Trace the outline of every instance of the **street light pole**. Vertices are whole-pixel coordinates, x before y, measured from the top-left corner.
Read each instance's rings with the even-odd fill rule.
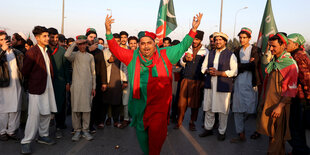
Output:
[[[236,12],[235,17],[234,31],[233,38],[235,38],[235,33],[236,25],[237,15],[240,11],[248,8],[247,6],[245,7],[240,9]]]
[[[63,0],[62,14],[62,21],[61,30],[61,34],[64,34],[64,3],[65,5],[64,1],[66,0]]]
[[[220,23],[219,32],[222,32],[222,18],[223,4],[223,0],[221,0],[221,6],[220,19]]]

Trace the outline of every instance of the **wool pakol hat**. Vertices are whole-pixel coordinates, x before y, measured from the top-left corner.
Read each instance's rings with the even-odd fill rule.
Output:
[[[140,31],[138,34],[139,41],[142,37],[149,37],[153,39],[154,41],[156,37],[156,34],[151,32],[145,31]]]
[[[252,30],[250,28],[244,27],[242,29],[241,27],[241,32],[245,32],[249,34],[250,36],[252,34]]]
[[[213,36],[214,38],[219,36],[226,39],[227,42],[228,38],[228,37],[225,33],[221,32],[215,32],[214,34],[213,32]]]
[[[304,43],[307,41],[305,39],[301,34],[297,33],[293,33],[293,34],[288,35],[287,39],[288,37],[288,40],[294,41],[292,42],[297,43],[301,46],[305,44]]]

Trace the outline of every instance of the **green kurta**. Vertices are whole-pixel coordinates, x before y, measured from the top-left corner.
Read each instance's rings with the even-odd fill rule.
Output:
[[[63,47],[59,46],[57,51],[56,51],[54,55],[51,56],[51,60],[53,68],[54,74],[53,82],[54,92],[56,100],[57,110],[58,112],[62,111],[62,106],[65,102],[66,96],[66,84],[69,83],[70,83],[69,70],[69,62],[64,56],[64,55],[66,51]],[[52,49],[48,51],[51,52],[49,53],[53,54],[55,49]]]

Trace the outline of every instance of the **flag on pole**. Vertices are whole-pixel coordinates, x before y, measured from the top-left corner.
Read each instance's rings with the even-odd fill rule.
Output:
[[[174,10],[173,0],[161,0],[158,13],[157,23],[156,28],[156,32],[157,38],[159,42],[158,44],[159,46],[162,45],[163,41],[163,37],[164,38],[168,35],[174,30],[176,29],[177,25],[176,18]]]
[[[260,29],[258,38],[257,45],[260,49],[261,47],[262,52],[265,52],[268,47],[267,48],[268,39],[270,34],[275,34],[278,32],[274,17],[271,4],[271,0],[267,0],[267,2],[265,8],[264,14],[262,20]]]

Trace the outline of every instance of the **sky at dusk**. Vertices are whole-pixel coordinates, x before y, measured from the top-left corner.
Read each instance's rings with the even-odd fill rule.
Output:
[[[81,34],[85,34],[87,28],[92,27],[96,29],[99,37],[105,38],[105,29],[104,25],[106,14],[111,12],[106,9],[111,9],[115,22],[112,26],[112,32],[117,33],[123,30],[127,31],[131,35],[137,35],[138,31],[146,30],[155,32],[157,16],[160,0],[65,0],[65,22],[64,33],[66,37],[74,37]],[[0,29],[4,29],[10,34],[21,31],[28,35],[36,25],[41,25],[47,27],[53,27],[61,31],[62,0],[0,0],[2,7],[0,17]],[[168,36],[173,39],[177,39],[181,40],[188,32],[191,27],[191,22],[194,15],[199,12],[204,14],[199,29],[205,32],[203,43],[209,43],[208,36],[212,33],[219,30],[221,0],[174,0],[174,6],[178,27]],[[266,0],[223,0],[223,15],[222,32],[226,33],[230,38],[233,38],[235,19],[236,13],[240,8],[249,7],[242,10],[237,14],[236,31],[236,36],[242,27],[248,27],[252,29],[252,43],[256,42],[262,18],[266,3]],[[279,31],[289,33],[301,33],[309,44],[310,36],[310,0],[272,0],[272,7],[276,23]]]

